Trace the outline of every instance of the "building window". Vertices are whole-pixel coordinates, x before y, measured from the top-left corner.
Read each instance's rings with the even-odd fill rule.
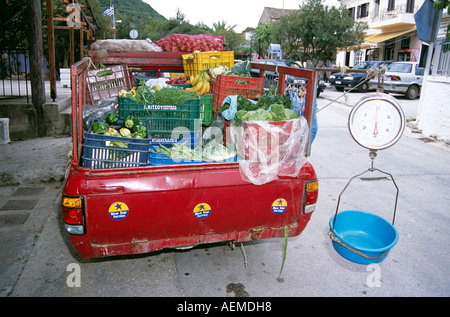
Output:
[[[411,36],[407,36],[409,37],[405,37],[401,39],[400,48],[401,49],[403,49],[410,48],[411,40]]]
[[[348,12],[349,12],[348,16],[353,19],[355,19],[355,9],[353,6],[352,8],[348,8]]]
[[[360,18],[367,17],[369,12],[369,3],[365,3],[357,7],[357,18]]]
[[[437,67],[433,68],[433,75],[435,74],[443,76],[450,76],[450,42],[438,41],[436,41],[437,45],[437,51],[438,53],[435,58],[438,58]]]
[[[363,61],[364,54],[363,50],[359,50],[355,52],[355,65],[358,64]]]
[[[409,13],[414,13],[415,1],[416,0],[407,0],[406,8],[406,12]]]
[[[379,16],[380,0],[375,0],[374,3],[375,8],[374,9],[374,16],[375,18]]]
[[[395,0],[388,0],[388,6],[387,10],[390,11],[394,10],[395,8]]]
[[[392,61],[394,60],[395,52],[395,39],[391,40],[389,40],[385,42],[384,56],[384,60],[387,61]]]

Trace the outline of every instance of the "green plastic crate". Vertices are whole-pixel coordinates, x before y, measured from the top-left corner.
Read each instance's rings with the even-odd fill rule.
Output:
[[[131,114],[138,119],[144,120],[149,122],[149,132],[152,134],[171,134],[175,128],[185,128],[192,132],[197,132],[201,129],[200,106],[200,98],[188,100],[184,105],[152,105],[138,104],[128,97],[119,97],[119,115],[121,119]]]
[[[207,95],[203,95],[200,99],[201,99],[200,104],[201,102],[200,115],[201,120],[202,118],[202,123],[204,126],[208,126],[212,123],[213,103],[213,97],[212,93]]]

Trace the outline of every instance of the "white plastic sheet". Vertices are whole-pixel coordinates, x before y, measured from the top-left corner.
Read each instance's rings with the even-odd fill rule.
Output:
[[[118,52],[138,51],[142,51],[161,52],[162,50],[160,47],[147,38],[146,40],[138,40],[120,39],[116,39],[98,40],[91,44],[90,49],[93,50],[100,50],[104,49],[109,51]]]
[[[307,122],[304,116],[300,118],[277,122],[255,121],[243,122],[241,127],[229,126],[231,144],[235,146],[239,158],[240,172],[243,179],[254,184],[259,185],[265,184],[282,177],[297,177],[302,167],[307,161],[305,154],[309,130]]]

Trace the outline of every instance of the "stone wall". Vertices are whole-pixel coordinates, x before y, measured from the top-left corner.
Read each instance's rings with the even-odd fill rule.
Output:
[[[36,111],[32,103],[27,103],[22,100],[14,100],[10,102],[6,101],[0,102],[0,118],[9,118],[9,135],[11,141],[31,139],[39,137],[38,134],[38,124]],[[71,113],[63,110],[70,106],[70,98],[67,98],[61,101],[53,103],[47,103],[43,105],[45,117],[46,136],[71,136]]]

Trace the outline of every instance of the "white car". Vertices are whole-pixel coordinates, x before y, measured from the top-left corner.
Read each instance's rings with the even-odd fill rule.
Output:
[[[414,99],[419,96],[423,80],[424,71],[424,67],[419,67],[419,63],[415,62],[392,62],[387,68],[383,85],[384,92],[389,93],[397,93],[404,94],[407,99]],[[371,88],[376,88],[378,85],[378,78],[370,81]]]

